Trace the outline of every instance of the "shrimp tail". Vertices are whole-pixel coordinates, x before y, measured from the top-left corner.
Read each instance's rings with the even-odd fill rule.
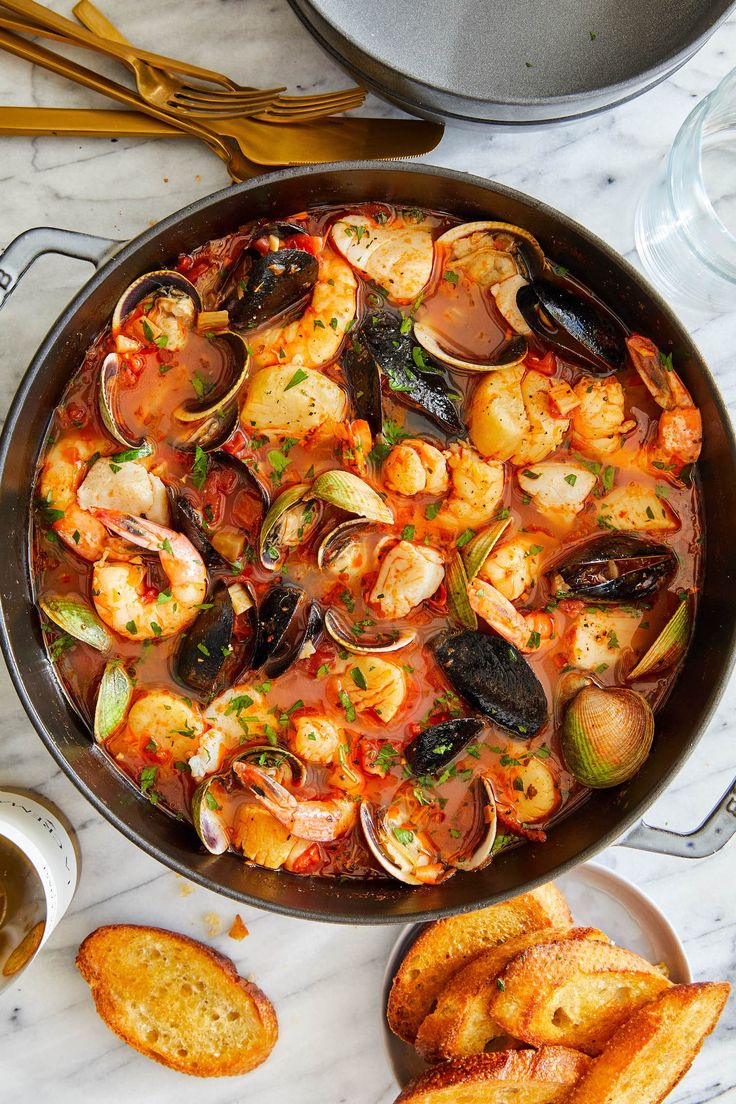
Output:
[[[100,509],[96,509],[95,514],[105,525],[109,530],[139,546],[152,551],[160,551],[164,541],[174,535],[171,530],[147,519],[118,511]]]
[[[297,804],[296,798],[278,782],[273,779],[264,771],[248,763],[236,762],[233,768],[239,779],[250,788],[258,800],[282,823],[289,827],[293,821]]]

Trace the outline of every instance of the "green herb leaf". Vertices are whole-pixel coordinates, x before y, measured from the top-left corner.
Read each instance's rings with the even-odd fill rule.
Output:
[[[308,374],[300,368],[298,368],[285,387],[283,391],[287,391],[293,387],[294,387],[308,378]]]

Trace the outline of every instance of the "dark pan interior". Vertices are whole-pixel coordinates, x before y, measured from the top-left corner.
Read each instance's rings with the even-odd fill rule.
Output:
[[[419,6],[409,0],[375,0],[369,5],[344,4],[343,0],[291,0],[293,9],[319,41],[358,77],[399,103],[416,105],[422,114],[516,123],[551,120],[589,113],[643,91],[694,53],[731,9],[734,0],[651,0],[644,4],[631,0],[559,0],[555,5],[543,0],[498,0],[494,4],[483,0],[426,0]]]
[[[732,665],[736,620],[733,549],[736,544],[736,452],[726,414],[712,380],[684,330],[633,269],[577,225],[534,200],[484,180],[429,167],[356,163],[325,168],[288,170],[216,194],[167,219],[126,246],[91,279],[52,328],[29,369],[10,410],[0,446],[0,513],[5,533],[5,553],[0,560],[0,600],[4,652],[17,689],[40,736],[61,766],[92,803],[129,838],[171,867],[216,890],[246,902],[316,919],[364,923],[398,922],[477,907],[538,884],[601,849],[624,831],[658,795],[695,743],[713,709]],[[457,876],[440,887],[414,889],[381,883],[305,879],[248,867],[232,855],[216,857],[203,853],[192,829],[161,814],[118,774],[68,707],[41,647],[38,620],[33,607],[28,562],[30,480],[50,414],[69,377],[112,310],[121,289],[137,275],[172,261],[179,254],[256,216],[281,214],[315,204],[357,201],[379,199],[446,209],[464,218],[492,218],[521,224],[537,235],[547,253],[581,277],[631,325],[668,349],[704,415],[705,447],[700,465],[708,536],[705,583],[694,640],[684,672],[659,716],[654,750],[641,772],[623,789],[599,792],[550,832],[550,841],[504,854],[484,873]]]

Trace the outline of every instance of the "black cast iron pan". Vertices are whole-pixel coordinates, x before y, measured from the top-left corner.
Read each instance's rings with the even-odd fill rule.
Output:
[[[736,633],[736,570],[732,550],[736,545],[736,447],[722,401],[706,368],[683,328],[637,273],[603,243],[553,209],[503,186],[442,169],[396,163],[350,163],[289,169],[219,192],[178,212],[126,244],[42,227],[20,236],[0,257],[0,297],[10,295],[25,267],[46,251],[82,257],[101,266],[51,328],[20,385],[0,438],[0,521],[4,534],[4,553],[0,560],[0,639],[11,676],[31,721],[56,761],[98,810],[132,841],[173,869],[214,890],[250,904],[307,918],[354,923],[405,922],[480,907],[537,885],[600,851],[630,829],[664,788],[695,745],[715,708],[732,666]],[[705,445],[700,465],[707,533],[705,582],[694,637],[685,668],[659,715],[654,750],[640,773],[621,789],[598,792],[550,831],[549,842],[502,853],[492,866],[481,873],[458,875],[440,886],[413,889],[393,883],[303,878],[246,866],[235,855],[211,856],[202,850],[192,829],[162,814],[116,771],[67,704],[44,652],[33,597],[28,545],[31,480],[49,419],[69,377],[111,313],[121,290],[140,274],[170,264],[180,252],[227,233],[253,217],[278,215],[317,204],[342,204],[372,199],[441,208],[466,219],[491,218],[523,225],[538,237],[546,252],[581,278],[634,328],[670,351],[704,417]],[[650,849],[698,857],[718,849],[736,829],[736,783],[700,830],[687,837],[639,824],[625,842]]]
[[[639,95],[671,74],[698,50],[734,7],[733,0],[585,0],[455,0],[373,0],[366,4],[347,3],[343,0],[289,0],[292,8],[316,40],[362,84],[408,111],[434,121],[465,124],[532,125],[569,120],[594,113]]]

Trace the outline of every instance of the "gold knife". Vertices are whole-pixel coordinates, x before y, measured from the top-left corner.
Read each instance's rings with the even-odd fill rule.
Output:
[[[442,135],[442,127],[407,120],[354,118],[336,118],[299,124],[278,124],[256,123],[248,128],[248,151],[251,158],[264,166],[366,158],[385,158],[417,156],[434,148]],[[20,107],[0,107],[0,135],[24,135],[29,136],[62,135],[85,137],[181,137],[183,132],[161,120],[143,115],[135,111],[90,109]],[[229,120],[218,119],[216,129],[221,134],[227,134]]]

